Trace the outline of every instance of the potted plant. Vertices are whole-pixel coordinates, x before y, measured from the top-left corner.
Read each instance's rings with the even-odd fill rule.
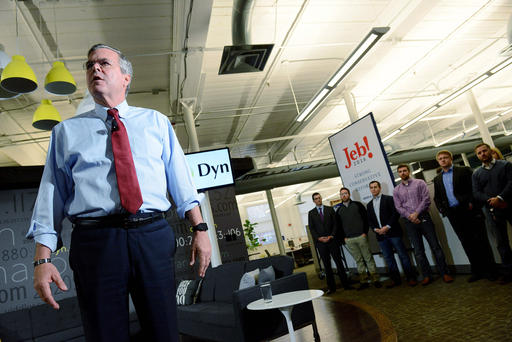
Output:
[[[244,233],[246,240],[246,245],[248,250],[254,250],[259,246],[261,246],[261,244],[258,237],[255,233],[255,226],[259,223],[252,223],[248,220],[246,219],[243,225],[244,229]]]

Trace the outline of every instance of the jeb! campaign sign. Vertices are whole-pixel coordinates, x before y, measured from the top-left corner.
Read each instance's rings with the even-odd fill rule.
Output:
[[[343,185],[351,191],[351,198],[366,203],[371,200],[371,194],[369,190],[369,183],[374,180],[380,181],[382,188],[382,193],[391,195],[394,187],[394,182],[393,177],[372,113],[370,113],[339,132],[329,137],[330,144],[334,155]]]

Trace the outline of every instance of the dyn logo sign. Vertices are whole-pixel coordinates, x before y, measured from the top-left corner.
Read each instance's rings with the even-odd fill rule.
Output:
[[[367,136],[363,136],[363,144],[359,144],[359,142],[355,142],[354,146],[355,148],[349,150],[349,147],[344,148],[343,150],[345,154],[346,162],[345,168],[348,169],[353,165],[358,165],[366,160],[366,156],[369,158],[373,158],[373,154],[370,149]]]
[[[229,165],[227,163],[216,165],[211,165],[207,163],[201,163],[197,165],[197,166],[200,178],[201,177],[205,177],[209,175],[213,172],[214,178],[215,179],[216,179],[219,172],[221,174],[226,173],[230,173]]]

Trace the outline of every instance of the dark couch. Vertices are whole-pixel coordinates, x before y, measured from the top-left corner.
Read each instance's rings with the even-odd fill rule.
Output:
[[[178,325],[180,333],[207,340],[218,341],[258,341],[272,339],[288,333],[284,316],[277,310],[252,311],[245,308],[249,303],[261,298],[261,293],[258,286],[238,290],[240,280],[243,274],[258,268],[262,269],[272,265],[275,271],[276,279],[271,284],[273,294],[308,289],[308,285],[305,273],[292,274],[294,265],[293,258],[279,255],[257,260],[235,262],[208,269],[203,281],[198,302],[187,306],[178,306]],[[296,329],[312,324],[315,337],[315,340],[319,340],[312,303],[306,302],[295,306],[292,312],[292,319],[295,330]]]

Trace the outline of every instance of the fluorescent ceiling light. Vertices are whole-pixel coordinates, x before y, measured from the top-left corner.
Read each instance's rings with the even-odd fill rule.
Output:
[[[332,90],[325,88],[323,88],[305,108],[296,120],[300,122],[304,120],[330,92]]]
[[[297,118],[296,121],[301,122],[311,114],[321,102],[343,79],[375,44],[385,33],[389,31],[389,27],[374,27],[367,35],[351,54],[334,75],[321,90],[305,108]]]
[[[503,112],[499,114],[499,116],[503,116],[510,113],[511,111],[512,113],[512,108],[511,108],[507,110],[506,110]]]
[[[435,145],[435,147],[438,147],[454,140],[458,138],[463,136],[464,134],[464,132],[460,132],[462,133],[458,133],[457,135],[453,136],[452,137],[445,140]]]
[[[478,127],[479,126],[475,125],[466,130],[463,132],[466,134],[477,129]]]
[[[493,74],[512,64],[512,57],[511,57],[506,60],[489,71],[492,75]]]
[[[499,118],[499,115],[496,115],[484,121],[485,123],[486,124],[487,124]]]
[[[388,135],[380,141],[384,142],[400,132],[402,130],[398,129],[392,132],[392,133]]]
[[[331,79],[328,83],[328,87],[334,87],[353,67],[358,61],[362,56],[364,54],[368,51],[371,46],[380,36],[371,32],[370,35],[366,37],[362,44],[360,44],[357,48],[351,55],[343,64],[341,67]]]
[[[421,114],[417,116],[417,117],[400,127],[400,130],[403,130],[409,127],[423,118],[439,108],[437,105],[434,106],[428,109]]]
[[[435,105],[407,123],[400,127],[399,131],[404,130],[420,120],[437,109],[451,101],[457,97],[470,89],[504,68],[512,64],[512,57],[511,57],[489,70],[461,88],[457,90],[439,102]],[[502,116],[512,111],[512,108],[500,114],[497,116]],[[463,132],[467,133],[477,128],[477,125]],[[385,139],[389,139],[392,135],[385,137]],[[491,118],[489,122],[495,120],[495,118]],[[398,133],[396,131],[392,133],[394,135]],[[447,143],[444,142],[440,144]]]
[[[465,116],[468,114],[448,114],[444,115],[440,115],[434,116],[428,118],[424,118],[420,121],[432,121],[444,119],[455,118],[463,116]]]
[[[488,73],[484,74],[479,77],[458,90],[439,102],[438,104],[439,106],[443,106],[444,105],[452,100],[465,92],[478,84],[489,77],[491,76]]]

